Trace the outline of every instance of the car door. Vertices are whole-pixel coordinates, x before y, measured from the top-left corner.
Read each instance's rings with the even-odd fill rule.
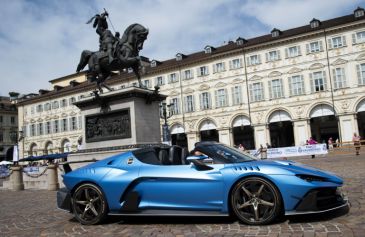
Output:
[[[208,170],[199,170],[193,165],[149,165],[145,164],[141,166],[139,178],[145,180],[138,185],[138,189],[141,195],[141,199],[140,208],[155,209],[186,210],[198,210],[217,211],[222,209],[223,201],[223,179],[220,170],[225,165],[219,164],[209,165],[214,169]]]

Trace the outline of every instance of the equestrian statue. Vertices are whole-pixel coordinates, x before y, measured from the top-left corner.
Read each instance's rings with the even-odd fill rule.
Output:
[[[84,69],[84,67],[88,64],[87,79],[92,82],[96,82],[99,92],[102,93],[102,87],[111,90],[105,83],[105,80],[109,78],[113,71],[120,71],[131,68],[137,77],[139,83],[139,87],[144,87],[141,81],[140,69],[142,68],[141,60],[138,52],[143,49],[143,44],[146,39],[149,32],[148,29],[139,24],[133,24],[128,27],[121,38],[119,32],[116,32],[114,36],[108,28],[107,17],[109,16],[107,11],[106,11],[100,15],[98,14],[91,18],[87,23],[88,24],[94,20],[93,26],[99,36],[99,51],[95,52],[84,50],[81,54],[81,58],[76,71],[79,72]]]

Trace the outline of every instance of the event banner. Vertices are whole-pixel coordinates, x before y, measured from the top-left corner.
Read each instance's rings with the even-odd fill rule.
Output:
[[[326,154],[328,153],[327,146],[325,143],[323,144],[306,145],[302,146],[285,147],[277,148],[271,148],[267,149],[267,158],[280,158],[298,156],[317,155],[322,154]],[[260,156],[260,154],[257,155]]]

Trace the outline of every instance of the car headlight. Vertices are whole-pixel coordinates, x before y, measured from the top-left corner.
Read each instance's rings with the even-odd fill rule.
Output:
[[[297,174],[296,176],[308,182],[318,181],[319,182],[323,182],[328,181],[328,179],[323,177],[313,175],[301,174]]]

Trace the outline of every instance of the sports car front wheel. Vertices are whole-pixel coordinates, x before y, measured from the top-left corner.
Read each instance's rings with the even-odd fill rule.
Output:
[[[106,217],[107,213],[107,204],[104,196],[100,188],[93,184],[86,183],[81,185],[77,188],[72,196],[72,207],[75,218],[82,224],[87,225],[91,225],[96,224],[102,221]]]
[[[280,214],[281,208],[281,199],[280,194],[275,186],[270,182],[262,178],[256,177],[249,177],[237,183],[234,187],[231,194],[231,206],[234,212],[241,222],[252,225],[266,224],[270,222]]]

